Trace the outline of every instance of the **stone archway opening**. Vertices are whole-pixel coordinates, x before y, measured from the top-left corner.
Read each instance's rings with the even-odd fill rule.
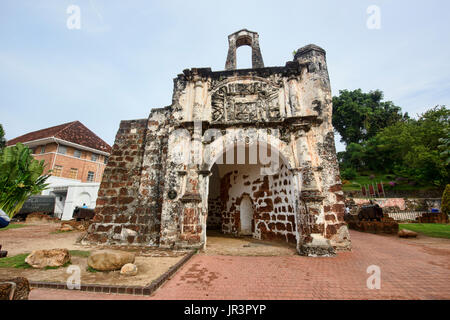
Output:
[[[288,166],[277,151],[270,146],[262,146],[258,142],[256,148],[247,145],[230,147],[224,152],[224,156],[211,166],[211,175],[209,179],[208,210],[206,225],[207,235],[230,235],[236,237],[250,237],[254,239],[276,241],[287,243],[296,244],[296,236],[297,230],[295,214],[295,188],[292,174]],[[260,158],[267,155],[271,159],[277,159],[268,165],[267,159]],[[257,155],[256,159],[249,154],[257,149]],[[240,157],[239,152],[243,153],[245,150],[245,157]]]

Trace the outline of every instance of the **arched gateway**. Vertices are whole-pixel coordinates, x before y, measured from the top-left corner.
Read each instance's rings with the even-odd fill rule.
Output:
[[[230,47],[226,71],[213,72],[208,68],[184,70],[174,81],[173,103],[165,108],[152,110],[148,119],[121,122],[99,192],[94,220],[82,242],[110,245],[115,244],[158,246],[169,248],[190,247],[202,248],[207,242],[206,230],[213,228],[235,235],[243,234],[262,239],[273,239],[296,243],[298,252],[303,255],[333,255],[336,250],[350,249],[350,239],[344,219],[344,199],[335,151],[332,117],[331,92],[324,50],[314,45],[309,45],[296,51],[295,58],[283,67],[263,67],[257,33],[242,29],[229,37]],[[254,69],[235,70],[235,48],[240,45],[250,45],[255,50]]]

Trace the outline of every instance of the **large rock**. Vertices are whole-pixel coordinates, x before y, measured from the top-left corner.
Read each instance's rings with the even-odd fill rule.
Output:
[[[418,233],[415,232],[410,230],[404,229],[403,229],[398,232],[398,236],[404,238],[417,237]]]
[[[74,230],[85,231],[86,229],[86,227],[84,223],[83,222],[79,222],[75,220],[71,220],[69,221],[65,221],[61,223],[61,229],[59,230],[66,229]]]
[[[34,268],[56,267],[60,267],[71,261],[70,260],[70,252],[66,249],[53,249],[49,250],[37,250],[32,252],[24,261]]]
[[[128,276],[135,276],[138,272],[137,266],[136,265],[131,263],[126,263],[121,269],[120,274]]]
[[[30,291],[29,283],[27,279],[22,277],[10,279],[0,279],[0,300],[28,300],[28,296]]]
[[[126,264],[130,263],[134,263],[135,259],[135,255],[132,253],[120,251],[104,250],[106,251],[101,251],[93,252],[88,258],[88,265],[92,268],[96,270],[103,271],[108,271],[119,270]]]

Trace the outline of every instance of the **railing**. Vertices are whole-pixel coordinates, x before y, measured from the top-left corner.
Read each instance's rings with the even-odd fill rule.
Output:
[[[428,212],[424,211],[418,211],[416,212],[397,212],[387,213],[387,215],[397,221],[415,221],[417,217],[419,217]]]

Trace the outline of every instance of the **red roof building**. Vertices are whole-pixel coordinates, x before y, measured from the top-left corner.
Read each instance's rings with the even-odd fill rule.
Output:
[[[112,149],[109,145],[81,123],[77,121],[67,123],[28,133],[8,141],[7,145],[10,146],[20,143],[24,144],[32,149],[34,158],[38,160],[44,160],[46,164],[46,174],[50,169],[53,176],[77,180],[83,182],[101,182],[103,172]]]

